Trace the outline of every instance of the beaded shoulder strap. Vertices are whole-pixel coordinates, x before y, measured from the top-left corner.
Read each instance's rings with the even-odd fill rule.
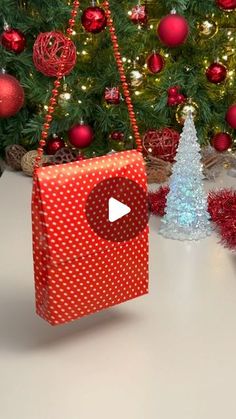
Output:
[[[63,77],[63,72],[65,65],[65,61],[67,57],[66,51],[67,52],[73,31],[73,29],[80,4],[79,0],[74,0],[72,7],[71,16],[68,23],[67,33],[65,46],[61,58],[62,59],[58,69],[58,73],[54,82],[54,86],[52,90],[47,113],[45,114],[44,121],[38,148],[37,151],[37,156],[35,160],[35,165],[34,169],[36,170],[40,165],[44,149],[55,110],[58,101],[57,100]],[[142,142],[138,127],[133,105],[123,65],[115,27],[111,14],[110,5],[109,1],[104,1],[102,5],[105,11],[107,19],[107,25],[109,28],[114,54],[121,80],[124,96],[128,109],[131,124],[138,152],[142,152]]]

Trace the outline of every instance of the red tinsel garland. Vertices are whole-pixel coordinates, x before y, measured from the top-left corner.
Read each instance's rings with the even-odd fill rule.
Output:
[[[212,219],[216,224],[221,237],[222,244],[231,249],[236,250],[236,191],[229,189],[222,189],[224,190],[210,192],[208,198],[208,209]]]
[[[229,189],[223,189],[219,191],[210,191],[208,198],[208,209],[212,220],[216,225],[220,234],[222,244],[231,249],[236,251],[236,191]],[[152,214],[159,216],[164,216],[167,199],[167,196],[169,192],[169,186],[165,186],[160,188],[155,192],[149,192],[149,207]]]
[[[169,187],[167,186],[163,186],[159,188],[158,191],[149,193],[149,208],[151,212],[152,213],[157,216],[164,216],[165,212],[165,209],[167,200],[167,196],[169,192]]]

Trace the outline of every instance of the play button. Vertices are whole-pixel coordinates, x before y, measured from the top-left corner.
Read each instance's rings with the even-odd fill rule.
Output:
[[[106,240],[116,242],[123,242],[128,241],[136,237],[147,227],[148,221],[148,214],[147,193],[146,189],[141,187],[138,183],[128,178],[122,177],[115,177],[104,180],[96,185],[89,195],[86,204],[86,214],[87,220],[92,230],[100,237]]]
[[[131,208],[114,198],[110,198],[109,201],[109,220],[110,222],[114,222],[118,220],[131,212]]]

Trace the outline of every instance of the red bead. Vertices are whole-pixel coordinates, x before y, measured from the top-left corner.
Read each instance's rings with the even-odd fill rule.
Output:
[[[73,30],[70,28],[67,29],[67,34],[72,35],[73,34]]]
[[[53,96],[58,96],[59,93],[57,89],[53,89],[52,92]]]
[[[45,130],[49,129],[50,126],[49,123],[44,123],[43,128],[44,126]]]
[[[40,140],[39,145],[41,146],[39,147],[44,147],[46,145],[46,141],[44,140]]]
[[[69,19],[69,24],[70,26],[74,26],[75,24],[75,19]]]
[[[49,122],[53,121],[52,120],[52,116],[48,114],[45,116],[45,119]]]
[[[59,87],[61,84],[62,83],[58,80],[56,80],[55,82],[54,80],[54,85],[55,87]]]

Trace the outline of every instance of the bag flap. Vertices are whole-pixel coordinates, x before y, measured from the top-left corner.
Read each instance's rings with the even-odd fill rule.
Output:
[[[87,200],[90,193],[97,184],[106,179],[118,177],[124,177],[137,182],[147,193],[147,183],[145,167],[142,155],[135,150],[131,150],[86,160],[59,165],[44,167],[37,169],[36,178],[44,238],[47,245],[43,250],[48,252],[47,259],[48,263],[57,265],[76,258],[84,257],[88,254],[101,252],[111,247],[117,246],[117,243],[107,241],[98,236],[91,228],[87,220],[85,209]]]

